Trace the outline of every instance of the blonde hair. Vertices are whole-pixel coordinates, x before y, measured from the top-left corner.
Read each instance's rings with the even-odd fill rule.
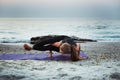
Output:
[[[72,45],[71,48],[71,60],[74,61],[78,61],[79,59],[78,55],[76,51],[75,46]]]
[[[74,45],[70,45],[69,43],[63,43],[60,47],[60,52],[64,54],[71,54],[71,60],[74,61],[78,61],[79,59]]]
[[[60,49],[61,53],[66,54],[70,54],[71,52],[71,45],[67,43],[63,43],[60,47]]]

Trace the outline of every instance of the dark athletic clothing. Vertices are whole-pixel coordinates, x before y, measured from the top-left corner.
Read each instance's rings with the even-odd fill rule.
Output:
[[[44,36],[40,39],[42,40],[38,40],[40,41],[36,43],[33,47],[34,50],[41,50],[39,51],[51,50],[59,52],[59,47],[52,46],[51,44],[56,43],[54,42],[58,42],[62,40],[62,43],[65,43],[66,42],[70,44],[71,45],[75,45],[76,47],[76,43],[69,37],[64,35],[61,35],[57,36]]]

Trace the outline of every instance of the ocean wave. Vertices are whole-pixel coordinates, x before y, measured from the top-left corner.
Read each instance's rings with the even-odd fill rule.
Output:
[[[12,34],[15,35],[20,33],[14,32],[10,32],[0,31],[1,34]]]
[[[30,42],[30,38],[36,36],[42,36],[51,34],[54,35],[61,35],[76,36],[80,38],[91,39],[99,41],[120,41],[120,25],[119,21],[120,20],[116,21],[110,20],[112,21],[106,20],[102,21],[98,20],[90,20],[92,21],[86,20],[64,20],[54,19],[56,20],[48,19],[43,19],[37,20],[35,21],[34,19],[30,21],[28,20],[24,20],[24,21],[15,19],[14,21],[4,21],[0,22],[0,43],[28,43]]]
[[[0,39],[0,43],[30,43],[30,40],[24,40],[20,39],[22,40],[12,39]]]

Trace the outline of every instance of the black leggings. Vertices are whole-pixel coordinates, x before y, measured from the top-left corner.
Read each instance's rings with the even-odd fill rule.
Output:
[[[59,48],[51,45],[53,43],[58,42],[66,38],[68,38],[68,36],[54,36],[56,37],[47,38],[49,39],[44,39],[39,42],[36,43],[33,47],[34,50],[38,50],[42,51],[49,50],[53,50],[59,52]]]

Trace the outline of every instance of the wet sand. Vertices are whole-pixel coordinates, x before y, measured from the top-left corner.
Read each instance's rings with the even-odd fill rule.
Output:
[[[88,42],[84,43],[81,43],[81,49],[87,54],[89,58],[88,59],[75,62],[69,61],[48,61],[30,60],[0,60],[0,80],[120,80],[120,42]],[[29,51],[25,51],[22,46],[24,44],[20,43],[15,44],[13,43],[3,43],[5,44],[0,44],[0,54],[14,53],[15,54],[19,53],[23,54],[32,53],[41,53],[41,51],[34,51],[36,50]]]

